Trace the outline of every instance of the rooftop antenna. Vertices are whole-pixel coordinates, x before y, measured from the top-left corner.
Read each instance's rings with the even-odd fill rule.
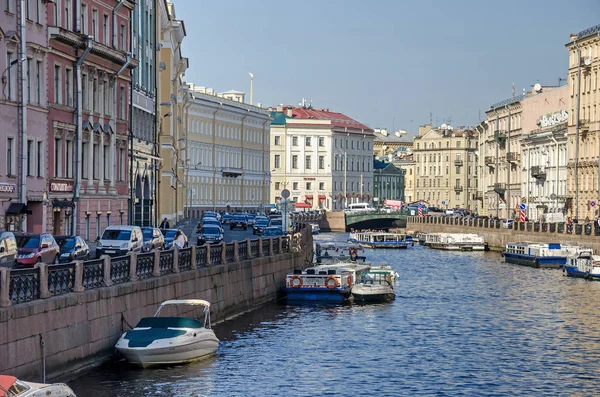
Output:
[[[512,86],[512,96],[514,99],[515,95],[515,84],[513,81]]]
[[[432,127],[433,123],[433,116],[432,112],[430,112],[429,119],[429,123]]]

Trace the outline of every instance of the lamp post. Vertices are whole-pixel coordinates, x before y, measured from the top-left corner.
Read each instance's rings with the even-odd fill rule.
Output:
[[[250,80],[250,99],[249,104],[252,105],[253,105],[253,73],[249,72]]]

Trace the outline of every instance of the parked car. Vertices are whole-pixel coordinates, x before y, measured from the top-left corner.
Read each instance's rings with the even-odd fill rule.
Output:
[[[281,228],[282,227],[273,226],[271,226],[264,229],[262,236],[265,237],[274,237],[283,236],[284,234]]]
[[[235,214],[230,224],[230,230],[232,230],[237,227],[242,228],[244,229],[242,230],[247,230],[248,223],[247,222],[247,218],[245,214]]]
[[[203,218],[201,222],[197,225],[197,232],[199,233],[201,228],[204,226],[213,225],[221,229],[222,231],[222,226],[220,221],[219,221],[215,218]]]
[[[96,247],[96,254],[98,258],[103,255],[116,256],[126,255],[129,252],[142,252],[143,240],[142,231],[139,226],[121,225],[114,225],[106,228]]]
[[[248,226],[253,226],[256,218],[256,215],[252,214],[248,214],[246,215],[247,219],[247,222]]]
[[[89,247],[82,237],[78,236],[58,236],[54,238],[60,248],[60,254],[59,263],[66,263],[71,262],[77,260],[88,260],[90,253]]]
[[[222,215],[221,221],[223,224],[227,224],[230,223],[233,217],[233,215],[229,213],[224,213],[226,214]]]
[[[261,235],[268,226],[269,224],[269,220],[265,217],[257,217],[255,220],[253,227],[253,234],[256,235]]]
[[[212,244],[217,244],[222,242],[224,237],[222,228],[212,225],[206,225],[201,228],[198,234],[197,241],[197,245],[202,245],[207,243]]]
[[[59,263],[60,253],[60,249],[53,236],[49,233],[33,234],[20,233],[15,235],[18,248],[17,261],[17,267],[34,267],[36,263],[43,262],[49,264],[55,264]]]
[[[17,254],[18,250],[16,241],[15,236],[12,232],[0,232],[0,266],[7,267],[13,267],[17,262]]]
[[[221,220],[221,216],[219,213],[212,211],[205,211],[202,216],[202,218],[209,218],[207,217],[215,218],[220,221]]]
[[[147,227],[143,227],[142,230],[143,239],[142,252],[149,252],[157,248],[161,250],[164,246],[164,237],[161,231],[157,228]]]
[[[169,249],[173,248],[173,242],[178,229],[165,229],[161,230],[164,236],[164,249]]]

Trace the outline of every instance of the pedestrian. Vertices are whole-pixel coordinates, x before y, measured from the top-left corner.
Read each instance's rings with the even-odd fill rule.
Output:
[[[178,229],[175,236],[173,243],[173,245],[180,249],[184,248],[187,244],[187,237],[183,232],[181,229]]]
[[[165,217],[161,223],[159,227],[161,229],[169,229],[170,227],[170,225],[166,217]]]
[[[569,217],[567,219],[567,224],[570,225],[573,223],[572,219],[573,218]]]

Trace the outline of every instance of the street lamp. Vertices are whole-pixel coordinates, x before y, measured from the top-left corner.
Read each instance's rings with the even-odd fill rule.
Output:
[[[253,105],[253,73],[249,72],[250,80],[250,105]]]

